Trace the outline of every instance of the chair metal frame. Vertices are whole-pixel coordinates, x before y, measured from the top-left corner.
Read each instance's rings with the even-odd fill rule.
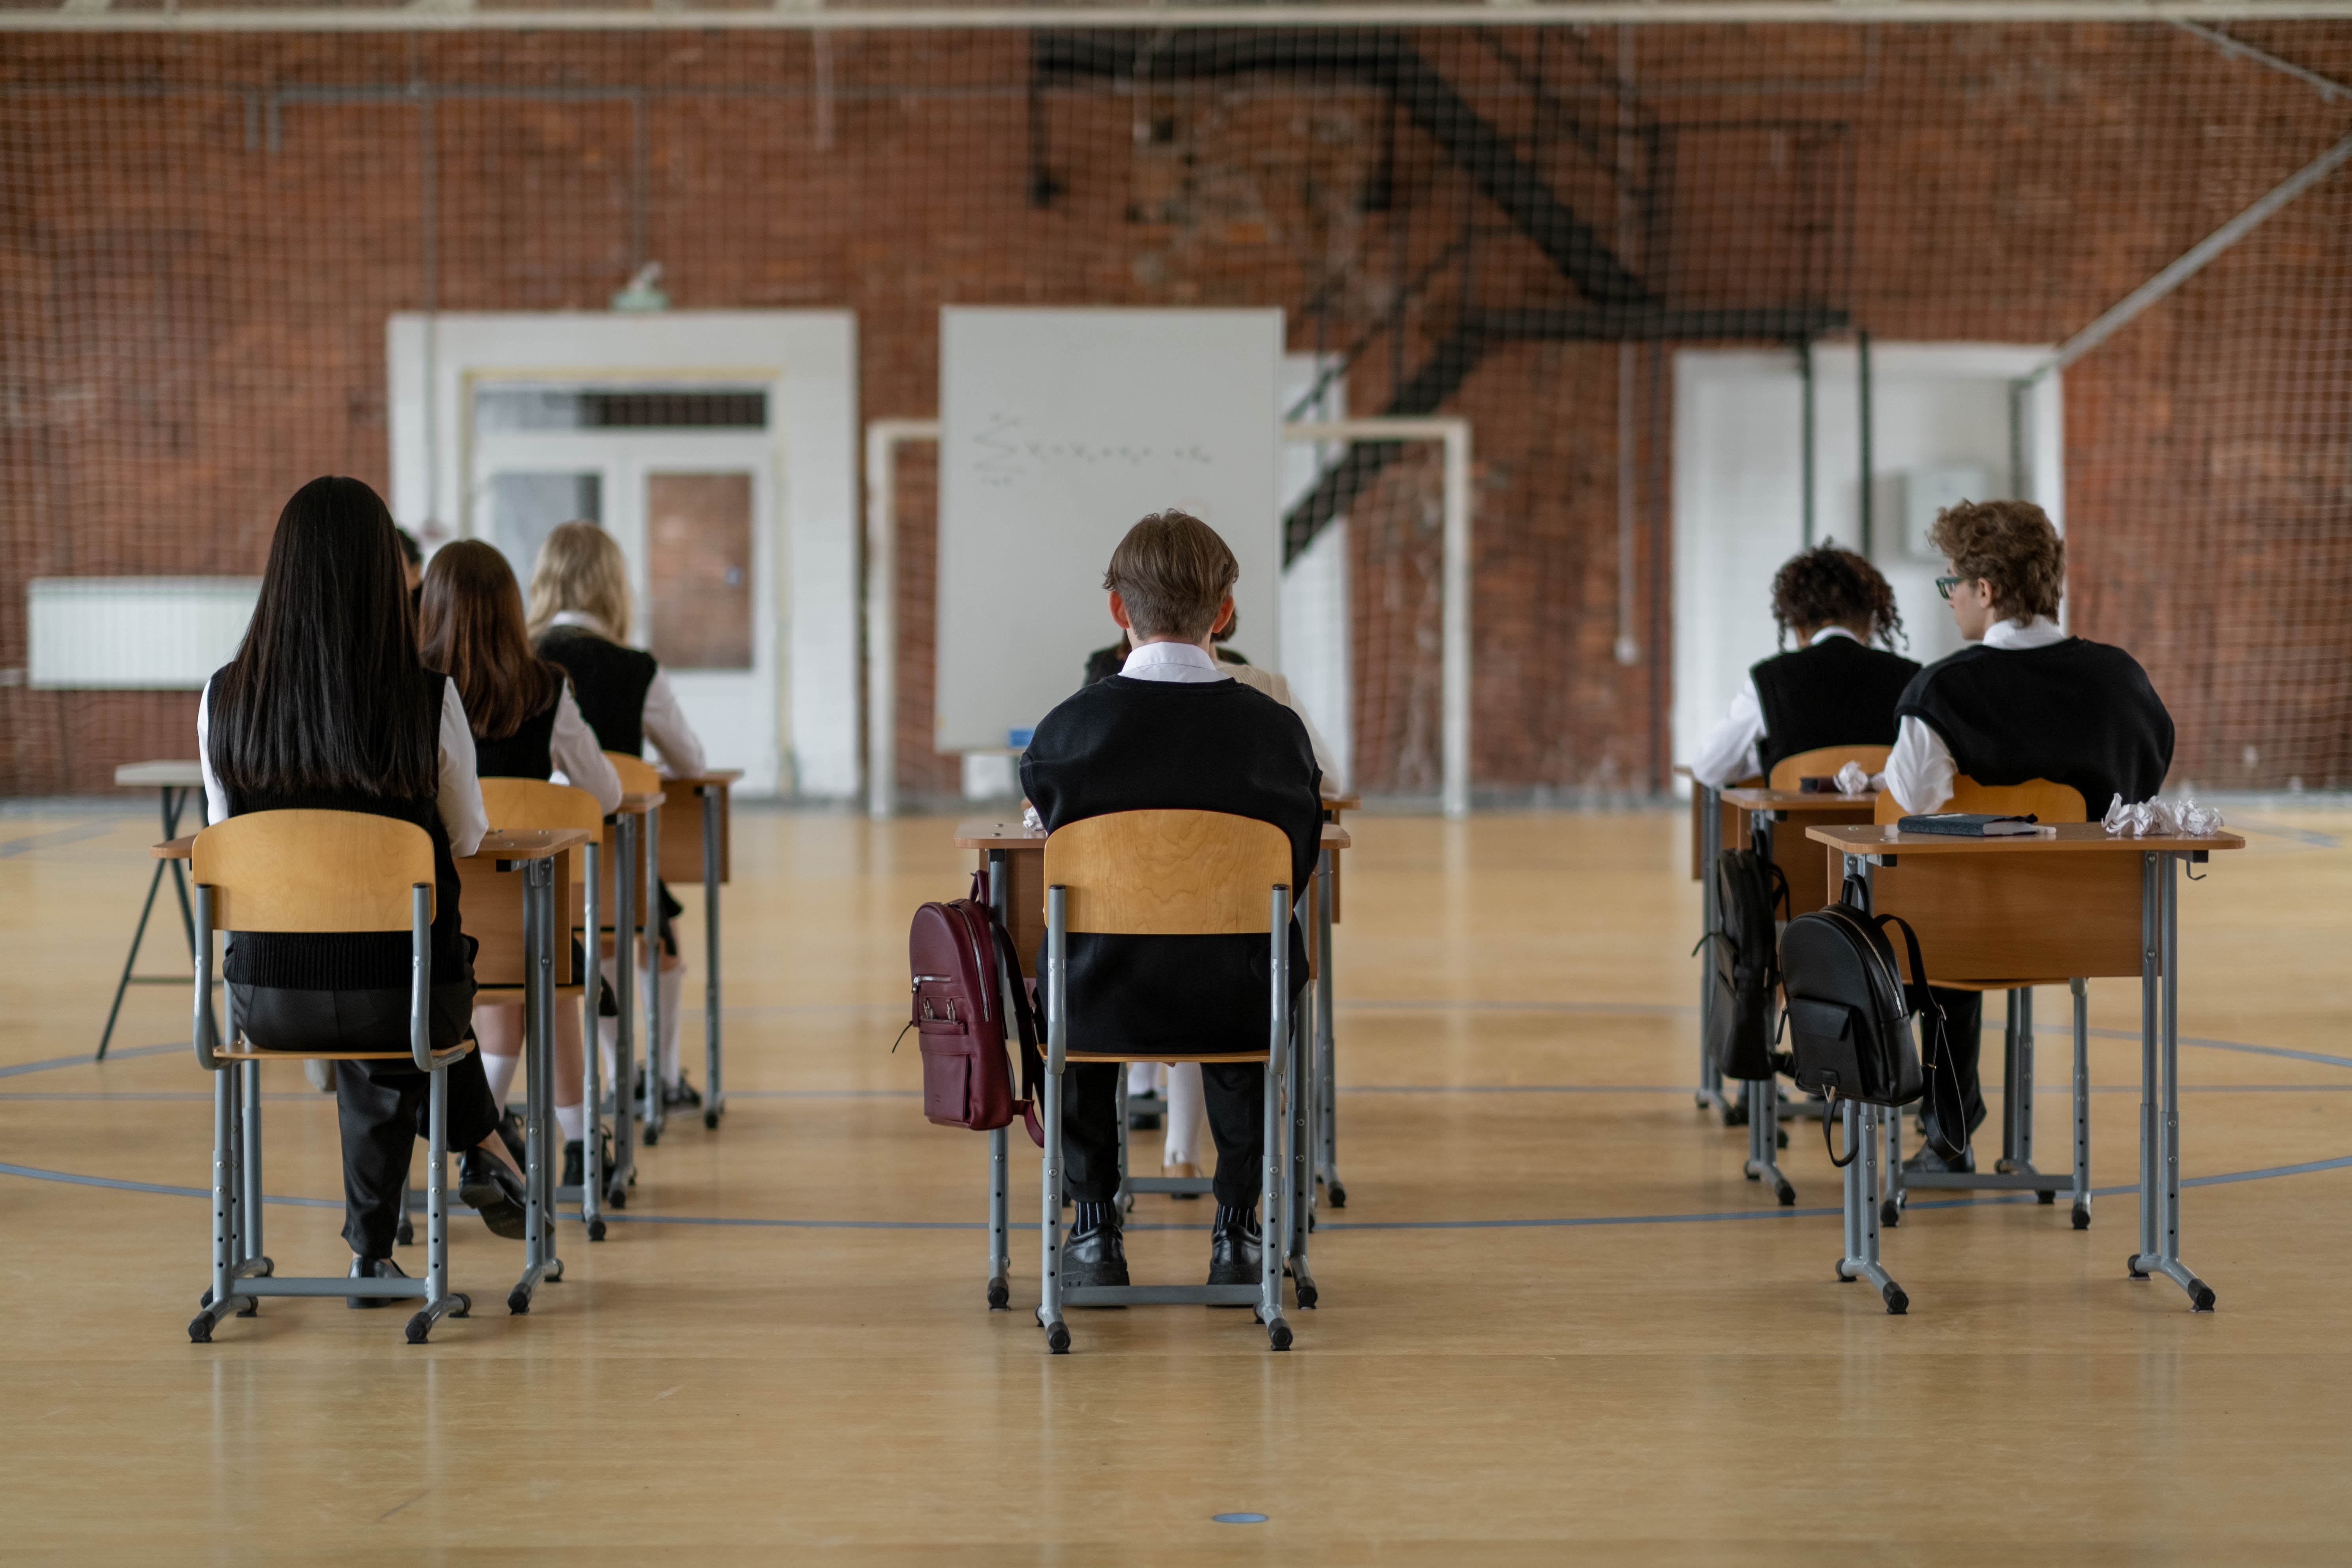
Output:
[[[196,868],[194,892],[195,962],[193,1043],[198,1065],[215,1075],[212,1279],[188,1331],[192,1342],[208,1343],[216,1326],[228,1316],[254,1316],[262,1296],[420,1298],[424,1305],[404,1325],[406,1342],[424,1343],[441,1318],[468,1316],[471,1298],[448,1287],[446,1068],[472,1048],[470,1040],[437,1053],[430,1047],[431,928],[434,908],[430,840],[419,827],[384,818],[368,819],[413,835],[423,856],[427,879],[409,884],[412,951],[408,1057],[428,1078],[426,1272],[423,1278],[279,1277],[264,1249],[259,1064],[268,1059],[400,1059],[400,1053],[219,1049],[218,1039],[238,1040],[233,993],[226,992],[217,1038],[210,1009],[216,888]],[[361,815],[317,812],[256,813],[233,820],[247,835],[270,817]]]
[[[1285,1257],[1291,1247],[1296,1179],[1306,1172],[1303,1126],[1293,1126],[1286,1099],[1300,1039],[1293,1026],[1288,942],[1292,889],[1286,882],[1272,884],[1268,893],[1266,931],[1269,946],[1269,1027],[1263,1100],[1261,1276],[1255,1285],[1066,1287],[1061,1279],[1063,1163],[1061,1076],[1069,1060],[1067,982],[1070,886],[1051,881],[1046,889],[1045,1058],[1040,1112],[1045,1139],[1041,1163],[1041,1300],[1035,1314],[1053,1354],[1067,1353],[1071,1341],[1065,1308],[1179,1304],[1250,1306],[1276,1352],[1288,1350],[1294,1333],[1282,1310],[1281,1290]],[[1172,1058],[1143,1054],[1133,1060],[1186,1059],[1182,1052]],[[1151,813],[1155,816],[1215,816],[1213,813]]]

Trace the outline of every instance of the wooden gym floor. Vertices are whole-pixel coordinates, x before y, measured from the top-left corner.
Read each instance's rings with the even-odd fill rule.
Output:
[[[135,992],[114,1061],[88,1062],[147,870],[152,814],[48,805],[0,816],[0,1427],[10,1435],[0,1553],[22,1561],[634,1561],[996,1563],[2340,1563],[2352,1556],[2352,815],[2244,810],[2253,844],[2184,890],[2185,1169],[2202,1184],[2185,1196],[2185,1254],[2220,1293],[2219,1313],[2193,1317],[2175,1287],[2123,1278],[2135,1230],[2136,986],[2102,984],[2094,995],[2095,1226],[2077,1235],[2059,1208],[1988,1202],[1920,1207],[1885,1243],[1914,1311],[1890,1320],[1867,1289],[1834,1284],[1836,1184],[1810,1125],[1792,1130],[1793,1215],[1740,1174],[1746,1133],[1710,1126],[1692,1107],[1696,904],[1680,814],[1358,819],[1340,939],[1341,1165],[1351,1200],[1315,1241],[1323,1300],[1280,1357],[1243,1313],[1175,1308],[1075,1314],[1076,1354],[1049,1360],[1034,1323],[1035,1232],[1017,1232],[1014,1310],[983,1309],[984,1140],[921,1121],[915,1053],[889,1048],[905,1009],[904,929],[917,901],[961,890],[945,821],[743,813],[727,928],[732,1107],[721,1132],[675,1125],[606,1244],[563,1228],[568,1276],[524,1319],[499,1306],[520,1249],[458,1219],[453,1271],[482,1305],[419,1349],[400,1342],[400,1314],[278,1300],[194,1347],[183,1330],[206,1279],[207,1082],[187,1056],[184,991]],[[342,1270],[334,1117],[290,1065],[269,1082],[270,1251],[299,1271]],[[1138,1278],[1199,1278],[1207,1205],[1149,1198],[1129,1235]],[[1015,1220],[1034,1217],[1035,1155],[1016,1138]],[[2044,1140],[2063,1142],[2063,1068],[2045,1065]],[[2063,1061],[2062,993],[2042,1006],[2044,1064]],[[147,963],[163,971],[178,941],[174,913]]]

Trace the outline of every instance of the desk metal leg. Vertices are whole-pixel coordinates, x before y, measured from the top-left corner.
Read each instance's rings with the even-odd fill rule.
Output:
[[[2141,1182],[2141,1249],[2128,1263],[2135,1279],[2162,1273],[2184,1289],[2195,1311],[2212,1310],[2216,1294],[2180,1259],[2178,1065],[2178,890],[2174,854],[2151,852],[2144,856],[2143,1074]]]
[[[703,786],[699,791],[703,805],[703,861],[706,917],[706,1081],[703,1120],[708,1130],[717,1130],[724,1106],[720,963],[720,874],[722,863],[719,815],[724,805],[724,786]]]
[[[1315,1180],[1314,1133],[1321,1097],[1316,1088],[1313,1068],[1316,1043],[1304,1029],[1290,1030],[1287,1159],[1290,1184],[1285,1206],[1288,1262],[1296,1302],[1302,1310],[1316,1308],[1319,1292],[1310,1270],[1308,1252]],[[1329,957],[1328,945],[1320,949],[1327,975]]]
[[[1333,893],[1334,851],[1325,847],[1318,857],[1316,903],[1320,967],[1316,983],[1314,1017],[1315,1141],[1319,1147],[1319,1175],[1327,1185],[1331,1207],[1345,1208],[1348,1193],[1336,1169],[1336,1035],[1333,939]]]
[[[2003,1152],[1995,1167],[1997,1174],[2038,1176],[2032,1155],[2033,1117],[2035,1096],[2035,1046],[2032,1017],[2033,993],[2030,986],[2007,991],[2004,1032],[2004,1074],[2002,1133]],[[2037,1203],[2054,1204],[2055,1187],[2036,1188]]]
[[[554,858],[529,861],[523,865],[526,951],[525,1015],[527,1074],[524,1121],[526,1138],[526,1268],[507,1300],[511,1314],[528,1313],[539,1284],[562,1278],[562,1265],[555,1256],[553,1184],[548,1156],[552,1119],[555,909],[552,895]]]
[[[614,1168],[606,1174],[605,1203],[615,1211],[626,1207],[627,1189],[634,1180],[634,1145],[635,1132],[633,1040],[635,964],[635,926],[636,818],[625,813],[615,820],[614,921],[616,963],[614,987],[616,1007],[614,1099]]]
[[[602,982],[599,951],[601,944],[601,844],[593,837],[584,847],[583,923],[585,930],[583,1007],[583,1177],[580,1190],[581,1217],[591,1242],[602,1242],[608,1228],[603,1215],[604,1187],[600,1033]]]
[[[2087,982],[2079,976],[2070,981],[2074,1016],[2073,1100],[2074,1142],[2072,1223],[2077,1231],[2089,1228],[2092,1196],[2089,1175],[2089,1095]]]
[[[1846,1146],[1854,1156],[1844,1169],[1843,1215],[1847,1255],[1838,1263],[1838,1278],[1843,1281],[1865,1279],[1878,1289],[1889,1315],[1902,1315],[1907,1311],[1908,1297],[1880,1263],[1879,1193],[1879,1120],[1885,1113],[1877,1107],[1846,1101],[1843,1108]]]
[[[1777,1165],[1777,1146],[1780,1131],[1777,1078],[1750,1080],[1744,1085],[1748,1113],[1749,1152],[1744,1171],[1749,1180],[1769,1180],[1781,1206],[1794,1206],[1796,1191]]]
[[[1702,964],[1700,975],[1700,1028],[1698,1080],[1695,1101],[1701,1110],[1713,1109],[1722,1113],[1725,1126],[1737,1124],[1738,1115],[1730,1100],[1723,1093],[1721,1075],[1709,1048],[1714,1005],[1714,958],[1711,941],[1718,930],[1715,868],[1721,850],[1721,803],[1714,787],[1693,783],[1700,801],[1700,879],[1702,889]]]
[[[656,807],[646,813],[643,821],[646,893],[648,907],[644,913],[646,950],[645,1017],[647,1038],[644,1069],[643,1142],[647,1148],[657,1144],[666,1121],[661,1056],[662,1030],[661,989],[659,976],[663,945],[660,939],[667,926],[658,876],[660,809]]]
[[[167,873],[172,879],[179,903],[192,965],[195,948],[195,931],[184,861],[160,859],[156,864],[94,1060],[105,1060],[127,989],[133,984],[186,984],[190,983],[176,976],[137,976],[133,972],[158,892]],[[190,798],[202,799],[195,787],[165,785],[160,791],[163,836],[166,842],[177,837],[177,827]]]
[[[990,1132],[990,1164],[991,1168],[987,1300],[991,1310],[1002,1310],[1009,1304],[1009,1278],[1012,1266],[1009,1240],[1009,1129],[1000,1128]],[[992,849],[987,852],[989,901],[995,915],[1010,931],[1009,858],[1004,850]],[[1018,952],[1008,955],[1012,984],[1023,983]],[[1002,1016],[1009,1019],[1013,1016],[1009,994],[1001,999]]]

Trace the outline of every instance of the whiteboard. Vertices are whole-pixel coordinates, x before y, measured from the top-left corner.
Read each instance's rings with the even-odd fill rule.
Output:
[[[940,486],[934,741],[941,752],[1003,749],[1078,688],[1087,654],[1118,639],[1101,582],[1113,548],[1139,518],[1172,507],[1202,518],[1223,537],[1241,564],[1236,605],[1253,658],[1278,657],[1280,591],[1276,382],[1284,338],[1281,310],[943,309],[941,313]]]
[[[35,578],[28,586],[28,683],[35,688],[80,689],[201,689],[207,679],[236,653],[259,594],[259,577],[208,577]]]

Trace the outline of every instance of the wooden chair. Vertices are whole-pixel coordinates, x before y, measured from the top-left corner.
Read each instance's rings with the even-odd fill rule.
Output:
[[[1289,936],[1293,888],[1290,840],[1274,825],[1232,815],[1196,811],[1150,810],[1113,814],[1067,825],[1049,837],[1044,851],[1047,933],[1044,985],[1047,1052],[1042,1110],[1045,1138],[1042,1194],[1043,1291],[1038,1314],[1053,1353],[1066,1353],[1070,1343],[1063,1307],[1187,1303],[1254,1306],[1275,1350],[1287,1350],[1293,1337],[1280,1299],[1288,1188],[1282,1095],[1292,1050]],[[1066,1064],[1131,1061],[1265,1062],[1262,1271],[1256,1286],[1171,1286],[1063,1288],[1060,1276],[1062,1167],[1060,1077]],[[1265,935],[1269,942],[1269,1036],[1266,1048],[1244,1051],[1153,1052],[1139,1058],[1131,1049],[1074,1048],[1069,1040],[1066,946],[1072,933],[1166,936],[1216,934]]]
[[[2005,994],[2003,1152],[1992,1175],[1906,1175],[1900,1159],[1900,1117],[1887,1118],[1889,1184],[1881,1220],[1892,1225],[1907,1204],[1907,1188],[2033,1190],[2040,1204],[2054,1204],[2057,1185],[2029,1186],[2037,1176],[2032,1161],[2034,1050],[2032,989],[2038,985],[2068,985],[2074,1002],[2074,1161],[2073,1223],[2077,1230],[2089,1226],[2087,1094],[2087,994],[2084,981],[2070,976],[1946,981],[1933,977],[1934,954],[1924,952],[1934,985],[1954,991]],[[2033,816],[2043,824],[2086,822],[2086,803],[2078,789],[2042,778],[2011,785],[1985,785],[1964,774],[1955,776],[1952,796],[1937,810]],[[1888,790],[1878,796],[1873,820],[1881,825],[1893,824],[1906,815]]]
[[[215,1075],[212,1284],[189,1331],[192,1341],[208,1343],[214,1328],[228,1315],[252,1316],[263,1295],[422,1297],[425,1305],[404,1326],[408,1343],[423,1343],[441,1316],[467,1316],[471,1300],[447,1289],[446,1068],[472,1042],[436,1051],[429,1037],[435,872],[433,841],[417,826],[364,813],[291,810],[242,815],[202,830],[192,844],[192,878],[195,889],[196,969],[194,1043],[198,1064]],[[278,1278],[263,1250],[259,1065],[309,1057],[342,1060],[410,1060],[428,1076],[427,1268],[424,1279]],[[261,1050],[244,1041],[231,1005],[225,1010],[226,1049],[216,1045],[209,1010],[215,931],[305,934],[406,931],[411,934],[410,1048],[404,1052]]]
[[[1818,748],[1781,759],[1769,772],[1769,787],[1775,790],[1800,790],[1801,779],[1810,776],[1832,776],[1849,761],[1856,763],[1873,775],[1883,772],[1892,750],[1888,745],[1850,744]]]

